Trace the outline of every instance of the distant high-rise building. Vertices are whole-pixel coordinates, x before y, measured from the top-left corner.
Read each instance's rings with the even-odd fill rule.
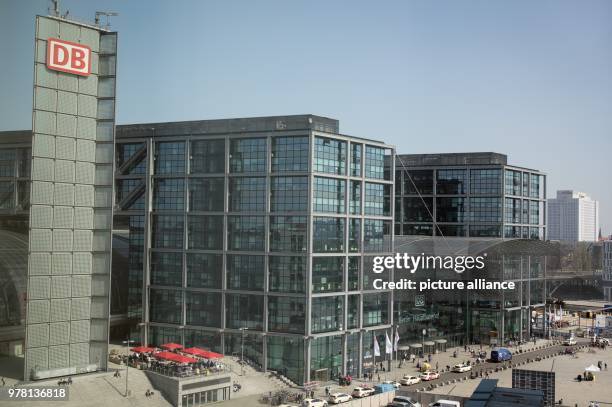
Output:
[[[592,200],[586,193],[569,190],[561,190],[557,192],[557,197],[548,200],[548,237],[552,240],[558,240],[574,242],[583,241],[596,241],[598,236],[599,208],[598,201]]]

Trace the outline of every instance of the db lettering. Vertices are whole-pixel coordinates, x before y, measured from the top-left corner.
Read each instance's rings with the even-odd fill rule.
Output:
[[[87,46],[80,44],[52,38],[48,38],[47,61],[47,67],[50,69],[74,74],[84,76],[88,76],[91,71],[91,49]]]

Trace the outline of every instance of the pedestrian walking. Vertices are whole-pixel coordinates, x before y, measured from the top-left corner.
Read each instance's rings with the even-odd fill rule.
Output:
[[[604,363],[604,366],[605,370],[609,370],[607,368],[607,363]],[[4,386],[4,383],[3,384]]]
[[[4,377],[2,377],[1,380],[2,387],[4,387],[6,384]]]
[[[380,374],[377,374],[377,379],[379,383],[380,381]]]
[[[436,370],[439,370],[439,362],[436,362]]]

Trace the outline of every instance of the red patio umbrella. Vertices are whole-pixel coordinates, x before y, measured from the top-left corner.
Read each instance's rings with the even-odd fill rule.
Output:
[[[197,359],[192,358],[184,356],[174,353],[166,351],[156,353],[153,355],[155,358],[172,361],[180,363],[196,363]]]
[[[164,344],[160,345],[160,347],[168,350],[182,349],[183,347],[182,345],[175,343],[166,343],[168,344]]]
[[[182,350],[182,352],[193,355],[198,356],[204,357],[204,355],[209,351],[195,347],[190,347],[192,348],[187,348]]]
[[[151,353],[155,351],[157,349],[153,347],[139,346],[131,349],[131,351],[139,353]]]
[[[216,359],[223,358],[223,355],[215,352],[209,351],[204,351],[204,353],[202,356],[202,357],[210,359]]]

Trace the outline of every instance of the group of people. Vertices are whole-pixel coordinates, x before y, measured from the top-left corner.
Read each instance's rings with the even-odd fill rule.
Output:
[[[139,362],[145,369],[156,370],[172,376],[189,376],[202,374],[207,375],[210,373],[224,370],[225,366],[220,362],[207,359],[199,359],[198,362],[185,364],[179,364],[174,362],[160,361],[148,354],[135,352],[128,357],[129,365],[134,365]]]

